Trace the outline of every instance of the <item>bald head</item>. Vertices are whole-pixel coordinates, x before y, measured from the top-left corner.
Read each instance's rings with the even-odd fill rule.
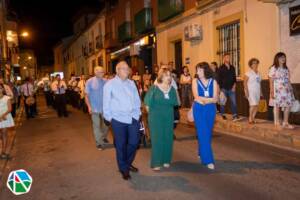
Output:
[[[96,66],[94,69],[94,73],[97,78],[103,78],[104,74],[104,68],[100,66]]]
[[[116,71],[118,76],[123,80],[126,80],[128,78],[130,71],[130,69],[128,65],[125,61],[122,61],[118,63],[116,67]]]

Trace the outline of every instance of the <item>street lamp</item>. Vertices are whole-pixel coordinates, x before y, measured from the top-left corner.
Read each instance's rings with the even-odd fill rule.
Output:
[[[25,31],[21,33],[21,37],[25,38],[29,36],[29,33],[26,31]]]

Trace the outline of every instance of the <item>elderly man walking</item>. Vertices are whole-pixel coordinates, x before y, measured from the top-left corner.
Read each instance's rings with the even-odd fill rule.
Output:
[[[107,121],[111,123],[114,134],[115,143],[118,166],[124,180],[127,180],[131,178],[129,171],[136,172],[139,170],[131,165],[134,160],[140,137],[139,133],[139,129],[140,125],[139,121],[141,113],[140,106],[141,108],[141,103],[137,88],[134,82],[128,79],[130,69],[128,65],[125,61],[122,61],[117,64],[116,69],[117,75],[107,83],[104,87],[104,94],[103,105],[104,117]]]
[[[103,89],[105,82],[103,78],[104,74],[104,70],[103,68],[98,66],[94,68],[94,72],[95,76],[91,78],[86,82],[85,87],[85,101],[88,108],[88,111],[91,116],[92,120],[94,136],[96,141],[96,146],[99,150],[103,150],[104,148],[104,144],[109,142],[106,138],[108,133],[108,127],[104,124],[103,111]]]

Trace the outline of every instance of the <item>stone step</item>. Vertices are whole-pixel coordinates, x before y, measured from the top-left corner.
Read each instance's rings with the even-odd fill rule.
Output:
[[[265,120],[258,120],[258,124],[249,124],[247,117],[242,117],[239,121],[233,122],[230,115],[227,116],[227,120],[223,120],[221,116],[217,115],[215,124],[214,129],[215,132],[223,133],[250,139],[265,143],[272,144],[280,147],[287,148],[298,151],[300,151],[300,126],[295,126],[295,129],[291,130],[285,129],[279,130],[275,128],[272,122]],[[186,124],[190,126],[194,126],[194,123],[188,122],[187,118],[187,114],[190,109],[181,109],[180,112],[181,114],[180,123]]]

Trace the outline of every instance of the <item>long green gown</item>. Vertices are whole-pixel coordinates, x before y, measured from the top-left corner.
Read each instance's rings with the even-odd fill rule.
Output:
[[[151,167],[160,167],[164,164],[170,164],[172,159],[173,143],[173,134],[174,112],[174,106],[178,105],[177,95],[175,89],[172,87],[168,93],[169,94],[164,94],[164,92],[160,90],[157,86],[152,86],[147,93],[145,97],[144,102],[149,108],[149,112],[148,119],[150,131],[152,148],[151,163]]]

